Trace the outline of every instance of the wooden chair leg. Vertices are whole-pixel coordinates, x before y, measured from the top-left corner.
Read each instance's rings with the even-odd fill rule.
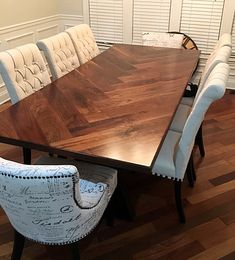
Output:
[[[15,230],[14,231],[14,242],[13,249],[12,253],[11,260],[20,260],[23,250],[25,241],[25,237],[23,236]]]
[[[186,219],[185,221],[185,217],[184,210],[182,205],[181,188],[181,181],[179,181],[175,180],[174,184],[175,192],[175,200],[178,213],[179,219],[181,223],[185,223]]]
[[[195,141],[195,144],[198,145],[201,156],[202,157],[206,156],[205,155],[205,152],[203,139],[202,130],[202,123],[197,133]]]
[[[196,181],[196,175],[194,166],[193,157],[193,153],[191,153],[189,161],[187,167],[186,171],[187,177],[190,187],[194,187],[194,181]]]
[[[194,164],[193,157],[193,153],[191,153],[190,160],[191,169],[193,180],[196,181],[196,174]]]
[[[189,160],[186,171],[186,173],[188,181],[190,187],[194,187],[194,180],[192,170],[191,164],[190,160]]]
[[[76,242],[69,245],[71,251],[72,257],[73,260],[80,260],[79,244],[79,243],[80,242]]]

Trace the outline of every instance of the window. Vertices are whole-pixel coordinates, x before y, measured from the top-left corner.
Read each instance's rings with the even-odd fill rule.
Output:
[[[203,66],[208,56],[211,52],[216,44],[220,34],[220,28],[223,11],[224,1],[222,0],[182,0],[182,8],[180,26],[180,31],[187,34],[194,40],[198,47],[201,52],[201,66]]]
[[[123,0],[89,0],[89,7],[90,25],[95,37],[98,42],[117,43],[123,43]]]
[[[171,8],[171,0],[157,0],[153,1],[149,0],[134,0],[133,3],[133,43],[136,44],[142,44],[142,33],[145,32],[165,32],[169,31],[170,12]]]
[[[235,0],[143,0],[83,0],[84,14],[84,21],[90,24],[98,42],[119,43],[125,43],[142,44],[142,33],[150,31],[155,32],[180,31],[190,36],[196,43],[201,52],[201,58],[199,68],[200,72],[205,63],[208,56],[214,47],[220,35],[224,33],[233,31],[233,50],[235,50],[235,23],[233,19],[235,8]],[[231,68],[231,75],[230,79],[234,78],[235,84],[235,52],[233,52],[230,62]]]
[[[234,89],[235,89],[235,60],[235,17],[233,17],[232,34],[232,54],[229,62],[230,68],[230,73],[229,86],[227,87]]]

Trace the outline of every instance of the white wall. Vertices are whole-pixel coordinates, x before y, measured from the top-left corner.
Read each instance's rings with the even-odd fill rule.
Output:
[[[59,4],[59,12],[60,14],[77,15],[82,15],[83,11],[82,10],[82,0],[58,0]]]
[[[0,0],[0,28],[24,22],[54,15],[58,14],[59,6],[59,0],[19,0],[21,1],[13,0]]]

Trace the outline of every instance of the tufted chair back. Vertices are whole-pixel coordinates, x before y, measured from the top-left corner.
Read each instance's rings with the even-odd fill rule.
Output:
[[[65,31],[68,33],[72,40],[78,57],[81,64],[83,64],[98,55],[100,52],[96,43],[96,41],[90,28],[89,25],[85,24],[82,24],[75,26],[68,29]]]
[[[101,182],[92,182],[80,177],[76,166],[70,165],[25,165],[0,158],[0,204],[6,213],[14,229],[25,237],[32,240],[47,244],[63,244],[75,242],[84,237],[94,229],[101,217],[110,199],[109,195],[108,184]],[[107,176],[116,180],[116,171],[106,167],[94,166],[91,173],[95,176],[103,175],[105,170]],[[115,186],[110,188],[114,190]]]
[[[10,97],[13,104],[42,88],[51,82],[50,77],[41,54],[39,50],[35,44],[28,44],[9,50],[0,53],[0,72],[3,80],[8,91]]]
[[[37,45],[41,51],[43,51],[48,63],[52,76],[53,80],[57,79],[78,67],[79,67],[80,64],[77,56],[72,42],[68,34],[64,32],[63,32],[49,38],[41,40],[37,42]]]
[[[228,47],[232,48],[232,35],[229,33],[225,33],[221,35],[214,49],[215,49],[215,50],[224,46],[228,46]]]
[[[224,95],[229,74],[229,65],[225,63],[218,63],[215,67],[206,81],[204,86],[197,99],[196,98],[191,111],[188,117],[183,130],[182,135],[179,141],[175,157],[176,178],[183,179],[184,175],[194,144],[194,140],[200,126],[208,109],[212,102],[220,98]]]
[[[230,47],[226,46],[224,46],[215,50],[213,54],[211,54],[207,61],[205,65],[205,67],[202,73],[198,88],[197,93],[195,97],[194,102],[198,97],[200,93],[205,85],[205,83],[210,75],[212,70],[214,69],[217,64],[222,63],[228,63],[229,57],[230,59],[231,53],[232,51]]]

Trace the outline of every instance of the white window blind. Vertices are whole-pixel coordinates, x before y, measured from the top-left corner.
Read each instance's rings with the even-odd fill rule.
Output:
[[[171,6],[171,0],[134,0],[133,3],[133,43],[136,44],[142,44],[142,33],[145,32],[167,32],[169,27],[169,23]]]
[[[180,31],[190,36],[194,40],[198,47],[201,52],[201,65],[203,65],[208,56],[211,52],[216,44],[219,37],[220,30],[220,26],[223,12],[224,0],[183,0],[182,7],[181,20],[180,27]]]
[[[232,53],[231,57],[229,61],[230,69],[230,78],[229,80],[230,84],[229,88],[235,89],[235,17],[233,17],[232,34]]]
[[[89,7],[90,25],[94,35],[96,39],[96,41],[100,42],[115,43],[119,43],[123,42],[123,0],[89,0]]]

